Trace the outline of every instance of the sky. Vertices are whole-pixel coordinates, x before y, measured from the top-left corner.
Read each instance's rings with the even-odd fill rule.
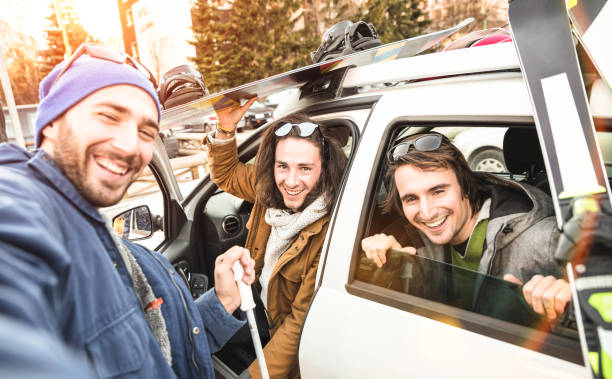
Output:
[[[44,48],[45,38],[44,31],[46,23],[45,19],[49,14],[50,10],[51,0],[2,0],[0,19],[9,23],[13,28],[33,37],[37,42],[40,48]],[[92,35],[104,43],[121,38],[121,30],[117,5],[117,0],[73,0],[74,6],[84,28]],[[56,0],[59,4],[63,0]]]

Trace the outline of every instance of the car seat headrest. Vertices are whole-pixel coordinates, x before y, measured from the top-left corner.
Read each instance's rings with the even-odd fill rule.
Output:
[[[544,169],[544,163],[539,141],[536,131],[532,129],[509,128],[504,135],[503,147],[504,159],[509,172],[513,174],[531,174]]]

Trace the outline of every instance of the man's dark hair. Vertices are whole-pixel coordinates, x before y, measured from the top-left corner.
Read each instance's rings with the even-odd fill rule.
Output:
[[[440,147],[432,151],[419,151],[411,147],[410,151],[392,162],[388,164],[388,168],[384,178],[387,189],[386,198],[382,204],[384,213],[390,213],[393,209],[403,215],[403,211],[397,187],[394,178],[396,169],[404,165],[410,165],[424,171],[433,171],[439,169],[451,169],[456,175],[461,191],[463,197],[468,198],[473,215],[481,209],[484,202],[490,195],[486,188],[484,178],[480,173],[472,171],[460,150],[459,150],[443,135]],[[409,140],[415,137],[410,135]]]
[[[269,125],[263,135],[256,161],[256,197],[266,208],[286,209],[283,198],[276,185],[274,175],[275,153],[278,142],[287,138],[299,138],[309,141],[318,147],[321,159],[321,175],[314,189],[308,194],[299,210],[306,208],[310,203],[323,194],[327,212],[330,213],[346,166],[347,158],[342,148],[332,133],[332,128],[312,120],[302,114],[296,114],[280,119]],[[293,128],[286,136],[276,136],[274,132],[280,126],[286,123],[299,124],[303,122],[311,122],[317,124],[319,131],[315,130],[310,136],[300,137],[298,128]]]

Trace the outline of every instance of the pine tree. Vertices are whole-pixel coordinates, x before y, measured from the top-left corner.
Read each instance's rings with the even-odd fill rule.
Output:
[[[416,36],[423,34],[430,21],[423,10],[425,5],[423,0],[369,0],[360,7],[359,14],[359,19],[373,24],[383,44],[400,40]]]
[[[65,49],[61,30],[59,26],[53,6],[51,4],[50,11],[50,15],[46,18],[48,22],[49,26],[46,30],[46,36],[48,47],[46,50],[40,51],[39,73],[41,78],[45,76],[59,63],[65,58]],[[69,2],[65,2],[59,10],[63,25],[67,33],[68,39],[72,52],[81,44],[85,42],[97,42],[94,38],[90,36],[80,23],[76,14]]]
[[[192,17],[196,51],[197,56],[193,60],[204,76],[208,87],[213,92],[234,87],[239,85],[310,64],[310,52],[316,49],[320,40],[311,23],[307,22],[307,16],[300,10],[302,2],[295,0],[236,0],[227,14],[219,10],[215,1],[198,0],[193,8]]]
[[[229,15],[227,10],[218,9],[216,1],[202,0],[197,0],[192,9],[192,27],[195,41],[191,41],[196,50],[196,56],[192,59],[199,71],[203,74],[206,85],[212,93],[217,89],[226,87],[226,81],[217,68],[220,64],[219,61],[224,37],[228,28],[227,19]]]

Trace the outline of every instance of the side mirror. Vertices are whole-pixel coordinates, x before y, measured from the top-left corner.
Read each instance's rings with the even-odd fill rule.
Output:
[[[128,210],[114,217],[112,223],[113,228],[120,236],[129,240],[140,240],[148,238],[157,230],[161,229],[160,227],[161,221],[160,223],[161,216],[154,216],[152,215],[148,206],[143,205]]]

